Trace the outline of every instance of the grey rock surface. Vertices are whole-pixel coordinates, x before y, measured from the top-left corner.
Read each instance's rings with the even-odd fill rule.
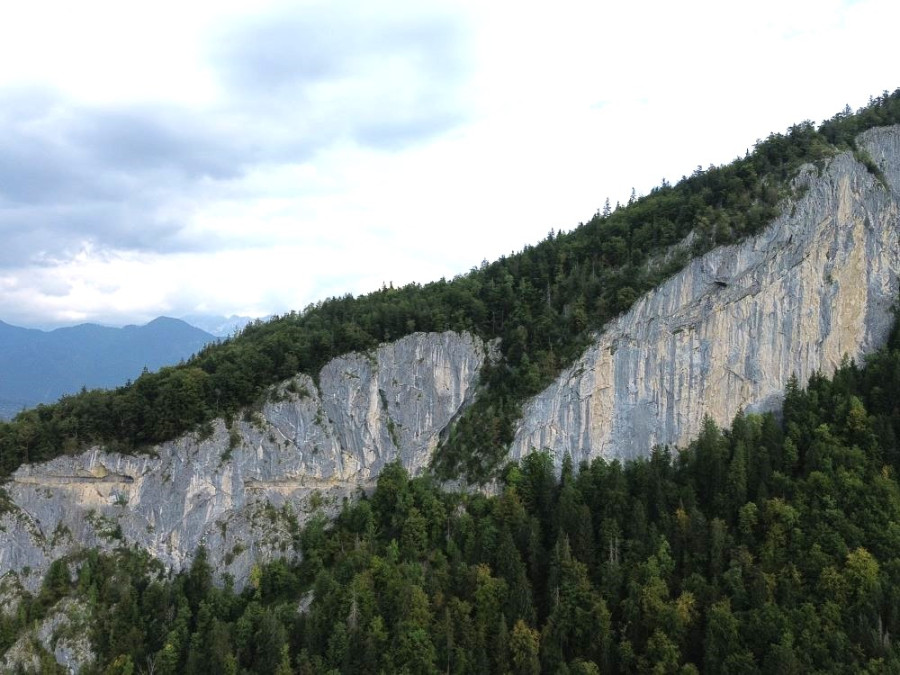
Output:
[[[53,607],[45,618],[20,634],[17,640],[6,652],[0,660],[0,672],[7,673],[17,672],[34,673],[47,672],[41,668],[41,653],[49,654],[61,666],[66,673],[77,673],[94,662],[95,658],[90,642],[90,610],[85,604],[65,597]]]
[[[874,175],[849,152],[834,157],[820,170],[806,166],[794,186],[800,194],[763,233],[738,245],[719,248],[691,262],[683,271],[640,299],[630,311],[607,325],[591,348],[547,389],[526,405],[509,456],[515,460],[536,449],[549,449],[558,465],[567,452],[576,464],[597,457],[626,459],[648,454],[656,444],[685,445],[698,434],[705,414],[721,425],[728,425],[741,408],[749,412],[772,410],[780,404],[788,380],[794,373],[802,386],[817,369],[830,375],[845,356],[857,359],[884,344],[894,319],[890,310],[898,294],[900,214],[900,126],[870,130],[859,137],[857,145],[874,159],[884,178]]]
[[[272,390],[268,402],[259,411],[248,411],[228,428],[223,420],[216,420],[206,438],[194,433],[154,447],[148,456],[124,456],[96,447],[76,456],[62,456],[42,464],[21,466],[6,488],[14,506],[0,516],[0,574],[15,572],[25,587],[34,591],[53,559],[80,549],[134,546],[148,551],[176,571],[188,565],[199,546],[205,545],[217,574],[232,574],[239,588],[248,579],[253,564],[275,557],[295,557],[300,526],[313,512],[335,512],[343,499],[371,486],[384,464],[399,459],[412,474],[422,471],[438,442],[439,434],[471,399],[487,351],[479,338],[450,332],[440,334],[414,334],[365,354],[353,354],[331,361],[321,370],[318,388],[310,377],[302,374]]]

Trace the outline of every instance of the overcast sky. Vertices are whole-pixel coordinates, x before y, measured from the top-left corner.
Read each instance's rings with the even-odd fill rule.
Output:
[[[506,3],[343,0],[323,2],[157,1],[150,3],[32,0],[4,7],[0,43],[0,319],[19,325],[48,327],[90,321],[118,325],[196,313],[264,315],[298,309],[328,296],[371,291],[383,285],[448,278],[586,220],[610,197],[613,203],[711,164],[728,163],[769,133],[806,119],[817,121],[899,85],[896,0],[808,0]]]

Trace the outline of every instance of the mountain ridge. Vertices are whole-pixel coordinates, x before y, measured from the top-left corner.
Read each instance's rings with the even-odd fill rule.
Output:
[[[249,316],[231,315],[227,316],[197,313],[180,316],[179,319],[189,324],[207,332],[219,338],[227,338],[239,333],[244,327],[256,320],[268,320],[271,316],[259,319]]]
[[[0,460],[7,479],[0,493],[0,593],[19,614],[0,620],[23,631],[3,663],[24,662],[35,644],[66,665],[102,661],[124,671],[146,657],[166,661],[165,672],[196,669],[207,636],[218,635],[215,652],[251,669],[248,635],[274,636],[282,641],[261,672],[272,672],[276,653],[283,671],[323,672],[326,660],[340,670],[365,634],[374,654],[392,654],[411,634],[404,606],[416,607],[415,656],[434,666],[435,648],[458,638],[484,651],[476,671],[488,671],[488,644],[528,644],[531,673],[565,664],[574,672],[637,670],[665,661],[670,672],[717,672],[796,671],[801,660],[826,673],[831,635],[845,635],[841,661],[879,673],[898,623],[897,443],[900,327],[890,319],[900,276],[900,126],[857,125],[869,113],[900,122],[900,89],[873,108],[815,129],[807,123],[762,143],[760,159],[698,174],[610,214],[455,280],[324,302],[301,313],[255,324],[177,367],[143,375],[129,386],[74,395],[0,426]],[[138,602],[162,608],[163,630],[147,626],[147,647],[119,646],[120,625],[141,632]],[[99,621],[94,643],[56,634]],[[743,409],[772,410],[784,397],[785,428],[771,415],[743,415]],[[854,365],[887,341],[870,374]],[[434,469],[452,491],[449,499],[434,495]],[[777,635],[758,629],[774,616],[784,624]],[[732,430],[721,433],[716,423],[734,413]],[[690,446],[680,455],[664,445],[686,440]],[[303,645],[288,642],[282,620]],[[839,365],[833,384],[821,375]],[[247,605],[239,621],[229,608]],[[79,601],[69,565],[77,568]],[[510,654],[499,648],[497,670]]]
[[[439,438],[454,434],[454,424],[484,395],[484,372],[501,364],[497,349],[471,333],[416,333],[365,352],[356,352],[331,360],[314,377],[300,374],[269,389],[258,405],[233,418],[226,415],[137,456],[104,444],[17,469],[7,487],[9,509],[0,519],[0,572],[33,571],[22,583],[33,586],[54,559],[84,545],[109,549],[124,542],[146,551],[173,569],[183,569],[201,544],[208,548],[208,562],[218,579],[228,573],[240,589],[248,580],[254,561],[300,555],[289,538],[324,506],[330,512],[359,489],[371,490],[382,467],[397,460],[412,476],[427,472],[440,451]],[[690,441],[707,422],[729,421],[742,407],[768,409],[779,403],[797,363],[802,377],[834,369],[846,355],[859,359],[885,342],[891,326],[891,308],[900,286],[900,125],[868,132],[861,140],[887,176],[887,186],[848,151],[806,175],[807,187],[766,230],[738,245],[713,250],[648,295],[597,336],[598,342],[553,385],[526,404],[519,429],[532,429],[504,451],[504,462],[547,448],[554,465],[647,456],[655,444]],[[668,408],[650,414],[642,406],[661,401],[680,373],[684,377]],[[193,388],[202,371],[187,370],[181,387]],[[665,431],[669,418],[682,423]]]
[[[523,402],[541,391],[590,344],[591,333],[631,307],[637,299],[685,266],[691,257],[759,233],[778,213],[778,205],[792,198],[791,180],[804,164],[820,165],[840,152],[851,151],[861,163],[877,172],[877,166],[855,146],[856,135],[872,127],[900,123],[900,89],[876,98],[856,113],[842,112],[818,127],[807,121],[758,142],[752,153],[726,166],[697,171],[674,186],[665,184],[619,210],[600,213],[568,233],[552,233],[546,240],[451,280],[380,290],[365,296],[333,298],[271,320],[247,325],[240,334],[202,351],[182,366],[140,376],[133,386],[85,397],[73,396],[0,429],[0,474],[7,475],[26,458],[35,462],[58,455],[62,449],[106,442],[129,452],[176,437],[223,414],[232,417],[260,402],[268,388],[300,372],[317,374],[328,361],[350,351],[366,351],[414,332],[471,331],[488,341],[499,339],[500,358],[485,367],[481,395],[462,413],[436,454],[435,469],[446,479],[462,476],[479,481],[496,474],[513,439]]]
[[[62,396],[75,394],[84,388],[114,388],[138,378],[144,370],[156,370],[164,366],[175,365],[216,340],[214,336],[175,318],[158,317],[144,325],[132,325],[116,328],[90,323],[58,328],[47,331],[16,326],[0,321],[0,414],[6,413],[10,418],[24,407],[53,403]]]
[[[900,241],[897,234],[900,215],[900,126],[871,129],[858,136],[857,148],[868,159],[865,163],[849,151],[827,161],[820,169],[810,165],[795,181],[803,195],[761,234],[743,243],[714,249],[641,298],[629,312],[606,325],[594,344],[546,390],[526,404],[512,447],[512,457],[521,458],[532,447],[551,449],[558,466],[567,452],[576,463],[600,455],[625,459],[646,455],[655,444],[684,446],[701,432],[705,415],[723,427],[742,409],[757,413],[776,409],[792,375],[804,384],[817,370],[830,375],[846,357],[858,358],[884,344],[893,322],[892,310],[900,289]]]

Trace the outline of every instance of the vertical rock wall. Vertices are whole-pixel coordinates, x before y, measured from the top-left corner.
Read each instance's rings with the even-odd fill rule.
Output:
[[[779,405],[788,379],[793,373],[804,383],[814,371],[832,372],[845,355],[857,359],[883,344],[893,322],[891,308],[898,294],[900,213],[900,126],[866,131],[857,142],[880,167],[882,177],[874,175],[849,152],[835,156],[820,173],[811,166],[796,180],[804,195],[760,235],[739,245],[719,248],[691,262],[687,268],[639,300],[630,311],[608,325],[591,348],[550,387],[527,404],[509,455],[515,459],[535,449],[550,449],[558,464],[568,452],[576,463],[596,457],[629,458],[648,454],[655,444],[684,445],[696,436],[707,413],[720,425],[728,425],[741,407],[748,411],[772,410]]]
[[[21,574],[26,587],[35,588],[53,559],[82,548],[137,545],[177,570],[187,564],[201,544],[206,546],[215,570],[232,574],[240,586],[249,576],[251,564],[270,558],[295,556],[299,528],[311,512],[337,510],[343,498],[372,485],[384,464],[398,459],[415,475],[427,465],[440,433],[470,400],[485,356],[484,344],[472,335],[452,333],[415,334],[366,354],[352,354],[329,362],[320,373],[318,386],[303,374],[273,390],[269,402],[258,411],[249,411],[228,428],[222,420],[215,421],[209,437],[190,434],[156,447],[146,456],[125,456],[96,448],[74,457],[59,457],[45,464],[21,466],[6,488],[14,506],[0,516],[0,574],[11,571]]]

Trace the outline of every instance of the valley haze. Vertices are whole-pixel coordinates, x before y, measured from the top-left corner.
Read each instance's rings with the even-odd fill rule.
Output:
[[[16,327],[0,321],[0,418],[9,419],[23,409],[54,402],[64,395],[76,394],[83,389],[116,388],[136,379],[146,370],[152,371],[184,361],[208,344],[215,342],[218,337],[175,318],[159,317],[144,326],[126,326],[120,329],[92,324],[86,324],[46,331]]]

